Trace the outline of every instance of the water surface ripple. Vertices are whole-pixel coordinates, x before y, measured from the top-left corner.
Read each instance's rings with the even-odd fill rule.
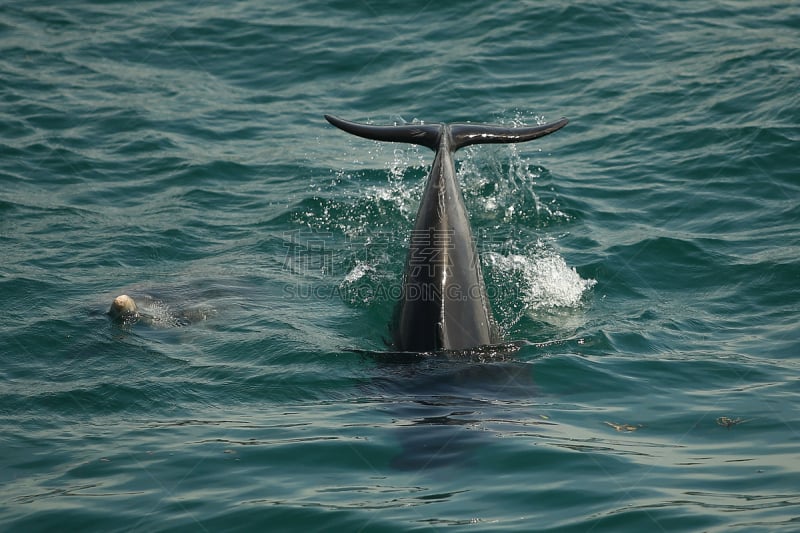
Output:
[[[795,531],[800,510],[800,379],[798,311],[800,307],[800,127],[800,11],[794,2],[658,3],[610,0],[586,4],[495,2],[292,2],[75,2],[49,5],[12,1],[0,5],[0,307],[0,529],[12,531],[420,530],[673,531]],[[423,148],[370,142],[343,134],[322,120],[323,112],[372,123],[462,121],[525,124],[570,117],[568,127],[536,142],[512,146],[477,146],[459,153],[459,174],[496,316],[507,338],[528,342],[510,358],[424,359],[406,363],[362,353],[384,350],[408,240],[431,154]],[[113,297],[124,292],[148,303],[148,319],[121,328],[104,315]]]

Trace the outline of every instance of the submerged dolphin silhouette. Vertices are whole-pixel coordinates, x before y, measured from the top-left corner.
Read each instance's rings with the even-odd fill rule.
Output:
[[[327,122],[349,133],[373,140],[410,143],[425,146],[436,152],[419,208],[410,241],[403,279],[402,295],[397,307],[393,323],[393,341],[395,350],[411,352],[431,352],[447,350],[465,350],[500,342],[499,336],[486,292],[483,276],[461,190],[457,182],[453,155],[459,148],[475,144],[524,142],[555,132],[568,123],[566,118],[542,126],[513,128],[474,124],[448,124],[377,126],[355,123],[325,114]]]

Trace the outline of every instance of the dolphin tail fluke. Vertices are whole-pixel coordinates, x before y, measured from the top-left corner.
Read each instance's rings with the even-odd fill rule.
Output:
[[[452,139],[451,150],[455,151],[462,147],[478,144],[503,143],[515,143],[529,141],[552,133],[562,128],[568,123],[568,119],[562,118],[557,121],[539,126],[529,127],[510,127],[476,124],[455,124],[450,127],[450,134]],[[329,115],[324,115],[327,121],[338,128],[349,133],[368,139],[381,141],[410,143],[425,146],[433,150],[438,150],[443,130],[442,124],[418,125],[376,126],[352,122]]]
[[[441,125],[411,125],[389,126],[376,126],[352,122],[329,115],[325,115],[326,120],[331,124],[344,131],[364,138],[381,141],[400,142],[422,145],[435,150],[439,144]]]
[[[474,124],[455,124],[451,126],[451,133],[453,140],[453,149],[456,150],[463,147],[475,144],[514,143],[529,141],[550,134],[564,127],[569,122],[566,117],[551,123],[533,127],[508,127]]]

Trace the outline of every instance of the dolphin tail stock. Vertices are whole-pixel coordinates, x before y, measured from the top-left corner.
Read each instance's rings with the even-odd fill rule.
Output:
[[[438,148],[442,128],[440,124],[426,125],[373,126],[349,121],[325,114],[325,119],[331,124],[344,131],[367,139],[392,142],[401,142],[422,145],[434,150]]]
[[[557,121],[533,127],[508,127],[477,124],[455,124],[451,126],[451,133],[453,140],[453,150],[476,144],[518,143],[536,139],[557,131],[565,126],[569,122],[567,118],[563,117]]]

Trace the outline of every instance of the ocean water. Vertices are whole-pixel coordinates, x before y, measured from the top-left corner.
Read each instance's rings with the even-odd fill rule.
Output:
[[[796,531],[800,523],[800,7],[794,2],[495,2],[77,2],[2,2],[0,18],[0,529],[10,531],[516,530],[523,531]],[[326,124],[323,113],[382,125],[403,121],[533,124],[569,116],[569,126],[541,140],[512,146],[478,146],[459,152],[459,174],[497,320],[507,339],[526,342],[518,352],[502,358],[392,360],[362,353],[383,351],[415,213],[432,154],[426,149],[357,139]],[[138,298],[150,319],[117,326],[105,314],[114,296],[125,293]]]

